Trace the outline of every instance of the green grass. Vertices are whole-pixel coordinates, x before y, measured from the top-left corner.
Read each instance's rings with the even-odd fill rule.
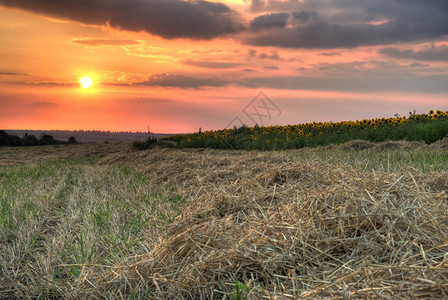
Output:
[[[172,223],[185,202],[172,186],[162,190],[154,190],[150,177],[126,165],[98,166],[86,160],[69,160],[45,161],[41,163],[0,168],[0,172],[5,175],[0,179],[0,260],[2,265],[0,277],[16,286],[27,286],[27,293],[51,298],[52,294],[65,294],[62,290],[51,290],[51,286],[73,288],[86,272],[86,266],[95,266],[100,269],[122,261],[127,257],[146,253],[159,237],[163,236],[167,225]],[[26,296],[25,291],[11,291],[9,292],[21,296]],[[0,292],[0,298],[8,296],[8,292]]]

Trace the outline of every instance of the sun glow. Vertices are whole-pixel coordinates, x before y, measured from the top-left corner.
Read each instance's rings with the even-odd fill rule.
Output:
[[[90,88],[91,86],[92,88],[93,82],[93,81],[91,77],[87,76],[83,77],[80,81],[82,87],[86,89]]]

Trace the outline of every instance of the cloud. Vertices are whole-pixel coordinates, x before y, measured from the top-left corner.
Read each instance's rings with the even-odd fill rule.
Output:
[[[428,74],[428,65],[415,63],[407,64],[399,64],[392,61],[382,61],[372,60],[370,61],[356,61],[340,63],[321,63],[313,65],[306,69],[304,68],[298,69],[298,75],[292,76],[270,76],[250,77],[242,79],[234,83],[241,86],[251,88],[266,88],[296,90],[306,90],[344,92],[410,92],[435,94],[448,93],[448,86],[446,83],[446,74],[434,72],[433,74]]]
[[[75,86],[79,84],[80,83],[68,82],[49,81],[26,81],[28,82],[24,82],[24,84],[29,85],[47,86],[60,87],[66,87]]]
[[[323,21],[321,22],[313,22],[303,26],[292,28],[286,28],[273,32],[267,32],[247,39],[246,42],[251,45],[260,46],[272,46],[288,48],[351,48],[363,46],[389,44],[399,42],[407,42],[430,38],[439,38],[441,34],[430,30],[419,32],[411,29],[405,24],[394,22],[381,25],[358,24],[340,25],[333,25]]]
[[[261,30],[272,28],[283,28],[287,25],[287,21],[289,17],[289,13],[270,13],[272,14],[267,14],[259,16],[253,19],[250,23],[250,27],[251,29],[256,31]]]
[[[448,2],[444,0],[421,1],[413,0],[409,1],[399,0],[378,0],[374,1],[360,0],[304,0],[302,1],[252,1],[252,6],[258,9],[280,9],[291,12],[291,16],[285,26],[270,27],[269,30],[261,30],[255,31],[245,40],[246,44],[257,46],[266,46],[290,48],[320,48],[324,49],[339,48],[350,48],[362,46],[385,45],[400,42],[411,42],[424,40],[445,38],[448,34]]]
[[[196,40],[206,40],[231,35],[236,39],[241,39],[240,33],[246,32],[242,41],[248,45],[290,48],[318,48],[322,49],[345,48],[374,45],[387,45],[399,42],[410,42],[435,39],[442,39],[448,36],[448,0],[432,0],[428,1],[416,0],[310,0],[251,0],[251,10],[262,13],[247,23],[239,13],[222,3],[200,0],[59,0],[0,0],[0,5],[17,8],[55,18],[70,20],[93,25],[108,25],[116,29],[138,32],[142,31],[168,39],[185,38]],[[74,43],[93,46],[106,45],[121,45],[134,42],[130,40],[80,39]]]
[[[20,76],[29,75],[24,73],[8,72],[0,72],[0,75],[11,76]]]
[[[256,56],[257,52],[258,51],[254,49],[250,49],[248,50],[248,54],[251,58],[252,57]]]
[[[322,52],[324,53],[319,53],[320,56],[327,56],[329,57],[338,56],[342,55],[338,52]]]
[[[265,59],[269,59],[277,61],[285,61],[285,59],[281,57],[280,56],[277,51],[273,50],[272,52],[271,50],[271,54],[263,53],[259,53],[254,49],[249,49],[248,54],[251,57],[257,57],[257,55],[258,53],[258,57],[258,58]],[[290,60],[288,61],[292,61],[294,60]]]
[[[85,38],[77,38],[72,40],[73,43],[82,45],[95,47],[100,46],[114,46],[133,45],[140,44],[140,42],[135,40],[125,39],[105,39]]]
[[[42,108],[52,108],[60,106],[56,103],[51,102],[47,101],[42,101],[40,102],[35,102],[31,104],[33,107]]]
[[[75,1],[69,0],[41,0],[37,1],[31,0],[0,0],[0,5],[17,8],[52,17],[71,20],[91,25],[107,25],[118,29],[138,32],[142,31],[168,39],[185,38],[196,40],[211,39],[243,30],[243,24],[238,13],[223,4],[199,0],[194,1],[172,0],[79,0]]]
[[[378,53],[395,58],[410,59],[428,61],[448,61],[448,47],[443,45],[441,46],[433,46],[433,47],[421,50],[411,50],[413,49],[406,50],[402,50],[398,48],[394,47],[388,47],[380,49]]]
[[[193,66],[205,68],[218,69],[234,68],[235,67],[241,66],[241,64],[240,63],[228,62],[208,61],[202,60],[184,60],[186,61],[182,61],[182,63]]]
[[[150,104],[165,104],[173,102],[173,100],[171,99],[166,98],[148,97],[134,97],[136,98],[128,99],[123,99],[118,101],[118,102],[123,103],[129,104],[129,103],[141,105]]]
[[[263,10],[263,9],[265,5],[265,1],[263,0],[254,0],[250,1],[251,3],[251,11],[259,11]]]
[[[310,22],[311,21],[317,21],[320,19],[319,18],[318,14],[314,11],[301,11],[299,12],[293,12],[292,15],[292,22],[297,24],[297,23],[301,24],[305,24]]]
[[[279,70],[279,67],[274,65],[270,66],[264,66],[263,69],[268,70]]]
[[[385,76],[393,76],[398,78],[403,77],[409,78],[410,77],[425,77],[420,74],[422,70],[426,72],[429,65],[425,64],[412,63],[410,64],[398,64],[392,61],[384,61],[373,60],[369,61],[356,61],[340,63],[320,63],[312,65],[312,68],[299,70],[302,74],[310,76],[343,78],[348,78],[350,82],[352,77],[361,78],[373,78]]]
[[[446,0],[432,0],[428,1],[414,0],[377,0],[373,2],[370,0],[294,0],[288,0],[284,1],[280,0],[251,0],[251,10],[255,12],[266,11],[277,11],[312,10],[326,10],[336,12],[342,7],[344,7],[344,14],[353,12],[359,14],[359,11],[365,11],[369,13],[365,15],[371,20],[375,19],[375,12],[382,10],[390,11],[391,8],[398,9],[405,5],[421,5],[426,6],[428,5],[436,7],[441,10],[448,10],[448,6]]]
[[[321,91],[344,92],[403,92],[414,93],[443,94],[448,93],[448,86],[446,83],[446,77],[441,75],[423,76],[395,76],[395,74],[388,74],[384,73],[382,76],[364,77],[349,76],[335,77],[301,76],[275,76],[267,77],[247,78],[238,82],[239,86],[256,89],[264,88],[268,88],[292,90],[310,90]]]
[[[284,61],[284,59],[279,56],[277,52],[278,51],[271,51],[271,53],[270,55],[265,53],[260,53],[259,56],[261,58],[274,60],[279,61]]]
[[[229,82],[221,79],[205,78],[175,74],[170,74],[163,73],[152,75],[145,81],[134,84],[136,85],[166,87],[186,89],[198,89],[204,87],[220,87],[225,86],[229,84]]]
[[[169,74],[165,73],[152,75],[146,80],[134,85],[166,87],[185,89],[197,89],[209,87],[215,87],[236,86],[255,89],[266,88],[294,90],[306,90],[348,92],[409,92],[437,94],[442,93],[448,93],[448,85],[446,85],[446,76],[442,74],[428,74],[428,65],[415,63],[407,64],[399,64],[392,61],[384,61],[373,60],[369,61],[356,61],[341,63],[319,63],[302,70],[295,76],[253,76],[257,74],[263,74],[250,69],[244,70],[249,74],[246,78],[202,77],[192,74]],[[263,65],[264,72],[279,70],[276,65]]]

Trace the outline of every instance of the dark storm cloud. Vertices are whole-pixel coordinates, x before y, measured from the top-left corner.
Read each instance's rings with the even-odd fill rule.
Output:
[[[448,10],[448,2],[444,0],[380,0],[371,1],[373,0],[290,0],[286,1],[278,0],[251,0],[251,10],[256,12],[259,11],[283,11],[306,10],[333,10],[342,7],[347,11],[358,11],[359,9],[363,10],[370,10],[373,8],[379,8],[388,10],[392,7],[401,7],[409,4],[414,5],[422,5],[424,6],[429,5],[437,7],[440,9]]]
[[[408,59],[428,61],[448,61],[448,46],[440,46],[438,47],[433,47],[422,50],[416,51],[411,49],[407,50],[401,50],[395,47],[387,47],[379,50],[381,54],[396,58]]]
[[[314,22],[303,26],[292,28],[287,28],[274,32],[264,33],[248,39],[247,43],[251,45],[262,46],[272,46],[290,48],[349,48],[361,46],[388,44],[399,42],[409,42],[419,40],[435,38],[440,38],[443,33],[425,28],[412,29],[407,25],[403,23],[392,22],[381,25],[358,24],[340,25],[333,25],[326,22]]]
[[[292,13],[287,26],[272,28],[268,31],[259,31],[246,39],[247,44],[258,46],[269,46],[291,48],[347,48],[372,45],[385,45],[400,42],[410,42],[445,38],[448,34],[448,1],[444,0],[413,1],[395,0],[346,0],[342,1],[330,0],[306,0],[302,1],[264,1],[262,7],[266,9],[283,9]],[[260,1],[256,1],[255,7],[261,8]]]
[[[132,31],[144,31],[167,39],[180,38],[186,38],[199,40],[204,39],[210,39],[243,30],[243,26],[239,15],[224,4],[209,2],[202,0],[191,1],[173,0],[53,0],[0,0],[0,5],[17,8],[36,13],[59,18],[72,20],[91,25],[101,25],[108,24],[115,28]]]
[[[307,23],[311,21],[318,21],[319,19],[318,14],[314,11],[301,11],[299,12],[293,12],[292,15],[292,19],[293,23],[298,23],[303,24]]]
[[[126,39],[127,40],[115,39],[103,39],[85,38],[82,38],[78,39],[74,39],[72,42],[76,44],[80,44],[80,45],[96,47],[99,46],[115,46],[134,45],[139,44],[139,42],[138,41]]]
[[[287,24],[288,19],[290,14],[286,13],[271,13],[273,14],[268,14],[259,16],[253,19],[250,23],[250,28],[253,30],[257,31],[272,28],[284,28]]]
[[[223,80],[210,78],[204,78],[187,75],[171,74],[161,73],[163,74],[159,74],[151,75],[146,81],[135,84],[138,85],[148,86],[169,87],[187,89],[191,88],[194,89],[198,89],[204,87],[220,87],[225,86],[229,84],[229,82]]]

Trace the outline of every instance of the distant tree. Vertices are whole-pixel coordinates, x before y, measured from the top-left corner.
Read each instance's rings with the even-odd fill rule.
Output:
[[[8,135],[7,138],[7,145],[15,147],[20,146],[22,146],[22,141],[20,137],[15,135]]]
[[[44,134],[40,137],[39,142],[40,145],[50,145],[57,144],[57,141],[52,137],[54,136]]]
[[[72,137],[69,137],[68,142],[70,144],[77,144],[78,143],[75,137],[74,136],[70,136]]]
[[[23,137],[22,142],[24,146],[35,146],[39,145],[39,141],[36,136],[32,135],[27,135],[27,134]]]
[[[5,131],[1,130],[0,131],[0,146],[6,146],[8,141],[8,135]]]

